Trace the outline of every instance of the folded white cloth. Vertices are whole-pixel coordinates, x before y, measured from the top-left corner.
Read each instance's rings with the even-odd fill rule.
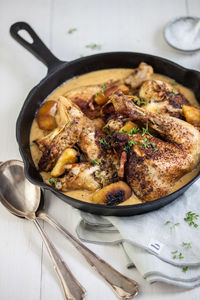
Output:
[[[137,216],[127,217],[102,217],[93,215],[88,213],[80,212],[81,220],[77,216],[77,210],[71,209],[78,223],[76,230],[78,237],[82,240],[88,242],[102,244],[114,244],[122,243],[124,249],[130,261],[147,281],[151,283],[159,281],[187,288],[193,288],[200,285],[200,215],[200,186],[200,179],[190,187],[185,193],[172,203],[158,210]]]

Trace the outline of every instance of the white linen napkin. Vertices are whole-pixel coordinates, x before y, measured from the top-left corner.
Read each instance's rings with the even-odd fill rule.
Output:
[[[78,236],[82,241],[100,244],[114,244],[122,243],[124,249],[130,261],[130,266],[132,263],[146,280],[151,283],[158,281],[167,283],[186,288],[193,288],[200,285],[200,215],[200,186],[200,180],[195,183],[180,197],[170,204],[158,210],[140,215],[128,217],[102,217],[83,212],[79,212],[81,219],[77,217],[77,210],[73,209],[77,223],[76,231]]]

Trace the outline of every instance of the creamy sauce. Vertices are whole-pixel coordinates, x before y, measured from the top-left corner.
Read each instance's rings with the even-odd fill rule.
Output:
[[[66,93],[76,88],[83,87],[89,85],[102,84],[110,80],[119,80],[128,76],[134,69],[107,69],[93,72],[86,74],[80,76],[72,79],[66,82],[53,91],[45,100],[56,100],[60,96],[65,96]],[[34,119],[32,126],[30,136],[30,147],[33,160],[37,168],[41,155],[41,153],[38,148],[33,142],[34,140],[45,136],[45,131],[41,130],[37,123]],[[64,194],[76,199],[86,202],[92,203],[92,197],[93,193],[89,191],[83,190],[73,191],[64,192]],[[192,170],[192,171],[181,178],[180,180],[176,182],[172,189],[172,193],[173,192],[179,189],[186,184],[193,178],[197,175],[200,170],[200,164],[196,169]],[[176,86],[189,102],[193,105],[198,105],[198,103],[193,92],[187,88],[179,84],[176,85]],[[130,205],[142,203],[133,193],[129,199],[118,205]],[[151,78],[153,79],[165,81],[170,83],[174,80],[159,74],[153,74]],[[48,184],[51,177],[50,173],[46,172],[41,172],[41,175],[44,181]]]

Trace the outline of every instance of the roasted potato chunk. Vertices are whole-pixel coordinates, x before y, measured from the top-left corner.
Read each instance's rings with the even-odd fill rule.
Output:
[[[138,126],[134,123],[130,121],[127,121],[123,127],[121,128],[119,132],[122,132],[127,131],[127,132],[134,128],[138,128]]]
[[[129,92],[129,88],[125,85],[122,84],[118,85],[113,85],[107,88],[104,85],[101,91],[97,93],[94,99],[94,100],[98,105],[102,105],[106,103],[108,100],[109,96],[113,93],[118,90],[121,90],[124,94],[128,94]]]
[[[99,204],[103,204],[109,206],[114,206],[128,199],[131,195],[131,188],[124,182],[122,181],[118,181],[120,182],[113,183],[109,185],[94,193],[92,199],[93,203]]]
[[[60,176],[61,175],[65,172],[65,167],[64,169],[65,164],[71,164],[75,162],[76,160],[77,155],[77,151],[72,148],[68,148],[66,149],[65,149],[59,158],[56,164],[51,172],[51,176],[56,177]]]
[[[192,106],[183,105],[182,107],[183,113],[187,122],[191,123],[198,126],[199,124],[200,126],[200,109],[198,109]]]
[[[36,117],[39,128],[45,130],[52,130],[56,128],[57,126],[55,118],[55,116],[57,109],[57,102],[55,101],[46,101],[39,109]]]
[[[99,105],[103,105],[108,99],[104,93],[105,92],[100,92],[98,93],[97,93],[94,99],[95,102]]]

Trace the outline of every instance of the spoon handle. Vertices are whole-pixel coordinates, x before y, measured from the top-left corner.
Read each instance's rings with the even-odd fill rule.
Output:
[[[77,239],[69,232],[66,229],[51,218],[44,212],[39,212],[37,216],[41,219],[45,220],[47,222],[63,234],[76,248],[86,259],[91,266],[100,274],[111,287],[118,297],[122,299],[128,299],[132,298],[138,294],[138,287],[137,282],[133,280],[126,277],[120,273],[99,257],[95,254]]]
[[[33,221],[41,235],[49,253],[51,259],[53,263],[55,271],[56,271],[59,278],[64,291],[65,298],[68,300],[80,300],[84,299],[85,294],[85,290],[76,279],[71,272],[62,258],[59,254],[56,249],[50,241],[45,232],[42,228],[37,220],[33,220]]]

